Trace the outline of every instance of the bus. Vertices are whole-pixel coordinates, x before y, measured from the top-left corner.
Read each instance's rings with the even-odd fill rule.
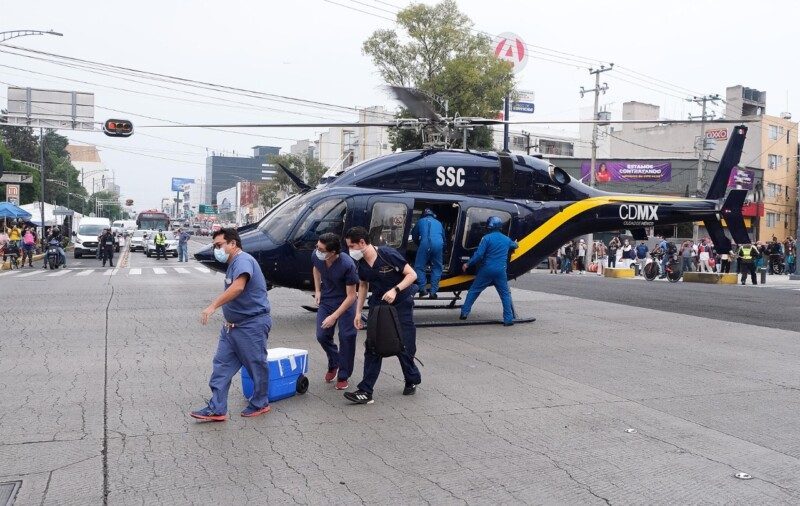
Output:
[[[139,230],[167,230],[170,223],[170,218],[168,214],[152,209],[151,210],[143,211],[138,214],[136,220],[136,225]]]

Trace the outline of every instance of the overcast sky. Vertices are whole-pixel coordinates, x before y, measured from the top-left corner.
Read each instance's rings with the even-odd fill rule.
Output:
[[[536,119],[578,119],[580,108],[592,106],[592,97],[579,98],[578,87],[594,88],[586,60],[614,62],[619,70],[602,74],[610,89],[601,99],[619,119],[621,103],[633,99],[662,106],[662,117],[682,119],[699,111],[683,100],[693,94],[724,94],[726,86],[738,84],[768,91],[768,114],[793,111],[799,100],[794,29],[800,8],[796,2],[693,1],[661,2],[621,1],[607,2],[563,1],[459,0],[460,9],[474,21],[476,29],[494,34],[516,32],[535,50],[518,79],[518,88],[536,91]],[[379,105],[395,108],[369,58],[361,54],[361,43],[376,29],[393,27],[392,13],[409,3],[402,0],[349,0],[280,2],[139,0],[130,2],[86,1],[81,2],[0,0],[0,31],[18,29],[55,29],[65,36],[24,37],[6,43],[47,52],[285,96],[349,107]],[[239,130],[227,132],[193,129],[146,129],[138,126],[163,123],[143,116],[181,122],[264,122],[355,121],[354,112],[233,95],[171,85],[145,84],[0,52],[0,81],[14,85],[94,92],[97,121],[120,116],[132,119],[138,129],[132,138],[117,139],[91,133],[63,132],[74,141],[98,144],[103,159],[115,172],[124,197],[135,199],[137,209],[159,206],[161,198],[170,195],[170,178],[204,176],[206,149],[248,155],[253,145],[273,145],[288,149],[295,139],[316,137],[314,129]],[[6,104],[6,84],[0,84],[0,103]]]

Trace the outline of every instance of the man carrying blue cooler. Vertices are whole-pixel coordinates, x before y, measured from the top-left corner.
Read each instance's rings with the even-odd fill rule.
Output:
[[[466,272],[468,268],[474,267],[479,264],[476,276],[469,290],[461,310],[460,319],[465,320],[469,314],[475,301],[485,288],[494,285],[502,301],[504,326],[513,325],[514,319],[513,305],[507,279],[507,267],[509,251],[517,248],[518,244],[501,232],[502,220],[496,216],[488,217],[487,224],[488,233],[482,238],[477,250],[467,263],[463,264],[462,270]]]
[[[357,331],[353,322],[355,315],[356,288],[359,280],[355,262],[348,255],[341,255],[341,237],[332,233],[320,234],[315,250],[312,255],[312,271],[315,289],[315,301],[318,306],[316,325],[316,338],[328,356],[328,369],[324,379],[329,383],[336,377],[335,389],[340,390],[348,388],[348,380],[353,371]],[[338,321],[339,332],[339,347],[334,341],[334,332]]]
[[[353,227],[346,233],[346,240],[350,255],[356,262],[359,278],[358,299],[354,319],[354,326],[359,329],[363,328],[361,314],[367,295],[370,290],[369,307],[374,308],[383,303],[390,304],[395,307],[400,324],[404,349],[398,356],[405,381],[404,395],[415,395],[416,386],[421,383],[421,374],[414,362],[416,350],[416,329],[413,319],[414,294],[416,290],[416,273],[403,256],[396,249],[386,246],[378,248],[370,244],[370,236],[364,227]],[[343,393],[345,398],[357,404],[371,404],[373,400],[373,390],[381,369],[382,357],[366,347],[364,357],[364,373],[363,378],[356,391]]]
[[[267,340],[272,323],[265,279],[259,265],[253,257],[241,249],[241,240],[237,231],[232,228],[223,228],[213,233],[214,258],[219,262],[227,264],[223,293],[201,312],[201,322],[204,326],[217,309],[221,306],[225,321],[220,333],[217,351],[213,360],[213,369],[209,384],[213,395],[206,407],[189,413],[194,418],[205,421],[225,421],[227,417],[227,397],[232,378],[243,365],[253,380],[254,392],[247,407],[240,414],[244,417],[258,416],[270,412],[268,396]]]
[[[420,299],[428,294],[426,290],[427,278],[425,269],[429,263],[431,268],[430,290],[429,294],[431,299],[436,299],[443,268],[443,252],[445,240],[444,228],[431,209],[426,208],[422,216],[414,226],[411,233],[413,241],[418,245],[414,268],[416,273]]]

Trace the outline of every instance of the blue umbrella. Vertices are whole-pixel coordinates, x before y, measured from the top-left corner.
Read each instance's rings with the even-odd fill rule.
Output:
[[[33,216],[31,214],[15,205],[8,202],[0,202],[0,218],[24,219],[27,220]]]

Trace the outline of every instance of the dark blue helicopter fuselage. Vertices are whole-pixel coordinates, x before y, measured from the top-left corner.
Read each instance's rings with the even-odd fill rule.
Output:
[[[539,158],[504,153],[445,150],[418,150],[387,155],[356,165],[324,187],[293,195],[276,206],[259,222],[239,229],[244,249],[256,258],[270,284],[306,290],[313,289],[311,257],[318,235],[325,232],[342,233],[354,225],[367,228],[374,244],[395,246],[413,262],[416,246],[409,240],[410,230],[424,208],[433,208],[445,224],[448,237],[444,260],[445,272],[440,287],[441,291],[460,291],[469,287],[475,276],[461,273],[461,265],[474,251],[483,233],[486,217],[497,214],[505,221],[503,230],[521,246],[511,256],[508,271],[509,279],[526,273],[566,241],[586,233],[627,229],[643,231],[645,227],[701,220],[717,216],[718,201],[692,198],[618,194],[597,190],[571,178],[562,170]],[[211,249],[207,247],[194,256],[218,271],[226,267],[214,261]]]

